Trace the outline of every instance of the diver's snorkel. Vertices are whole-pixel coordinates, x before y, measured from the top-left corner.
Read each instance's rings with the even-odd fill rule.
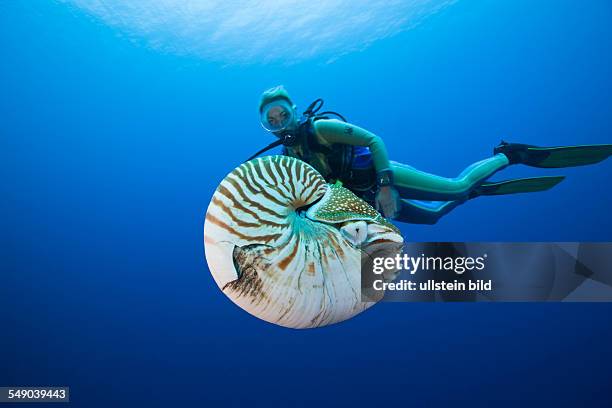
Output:
[[[291,131],[287,129],[280,132],[273,132],[274,135],[278,137],[278,139],[262,149],[247,159],[246,161],[249,161],[255,158],[261,154],[269,150],[281,145],[289,147],[297,144],[299,140],[297,133],[297,125],[296,128]],[[300,120],[300,124],[302,123]]]
[[[251,160],[255,158],[261,154],[267,151],[283,144],[283,139],[279,139],[279,140],[273,142],[250,157],[246,160],[244,161],[246,162]]]
[[[304,123],[301,119],[299,123],[292,129],[284,129],[278,132],[272,132],[278,139],[268,145],[244,161],[252,160],[261,154],[269,150],[281,145],[289,147],[297,145],[299,141],[298,132],[300,125]]]
[[[278,139],[256,153],[246,161],[249,161],[268,150],[281,145],[290,146],[297,144],[298,140],[298,128],[301,121],[298,124],[295,118],[295,105],[292,105],[288,99],[280,98],[269,102],[261,108],[261,125],[267,131],[274,134]]]

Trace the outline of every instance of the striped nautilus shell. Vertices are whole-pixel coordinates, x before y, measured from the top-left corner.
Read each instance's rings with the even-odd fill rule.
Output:
[[[361,300],[361,269],[363,261],[374,256],[394,256],[401,251],[403,239],[397,228],[385,220],[375,209],[342,186],[327,184],[322,176],[311,166],[297,159],[285,156],[267,156],[244,163],[231,172],[216,189],[206,215],[204,230],[204,240],[207,263],[216,283],[231,300],[246,311],[266,321],[290,328],[308,328],[328,325],[351,318],[374,304],[381,298]]]

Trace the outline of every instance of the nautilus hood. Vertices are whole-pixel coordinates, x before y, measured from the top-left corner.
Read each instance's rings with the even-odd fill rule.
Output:
[[[366,202],[355,195],[354,193],[338,184],[329,184],[324,195],[306,211],[306,216],[312,220],[325,223],[336,224],[362,220],[379,223],[384,225],[399,234],[399,229],[389,222],[376,210]]]

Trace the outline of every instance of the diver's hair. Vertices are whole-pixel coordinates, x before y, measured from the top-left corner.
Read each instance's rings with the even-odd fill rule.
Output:
[[[289,94],[283,86],[284,85],[278,85],[263,92],[259,104],[259,108],[260,114],[264,106],[269,103],[275,100],[282,99],[286,99],[292,106],[293,104],[290,98]]]

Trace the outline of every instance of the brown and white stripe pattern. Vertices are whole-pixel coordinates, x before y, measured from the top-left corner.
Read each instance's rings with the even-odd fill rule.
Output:
[[[244,163],[229,174],[216,189],[207,212],[204,229],[204,240],[208,266],[218,285],[231,300],[250,313],[267,321],[289,327],[299,328],[316,327],[345,320],[366,309],[371,303],[360,303],[360,265],[362,248],[346,239],[341,230],[348,223],[365,221],[370,224],[372,233],[363,241],[363,245],[376,244],[384,241],[403,242],[399,233],[375,212],[365,211],[362,199],[346,196],[346,189],[328,186],[321,175],[309,165],[297,159],[285,156],[267,156]],[[352,211],[348,217],[345,208],[337,205],[340,195]]]

